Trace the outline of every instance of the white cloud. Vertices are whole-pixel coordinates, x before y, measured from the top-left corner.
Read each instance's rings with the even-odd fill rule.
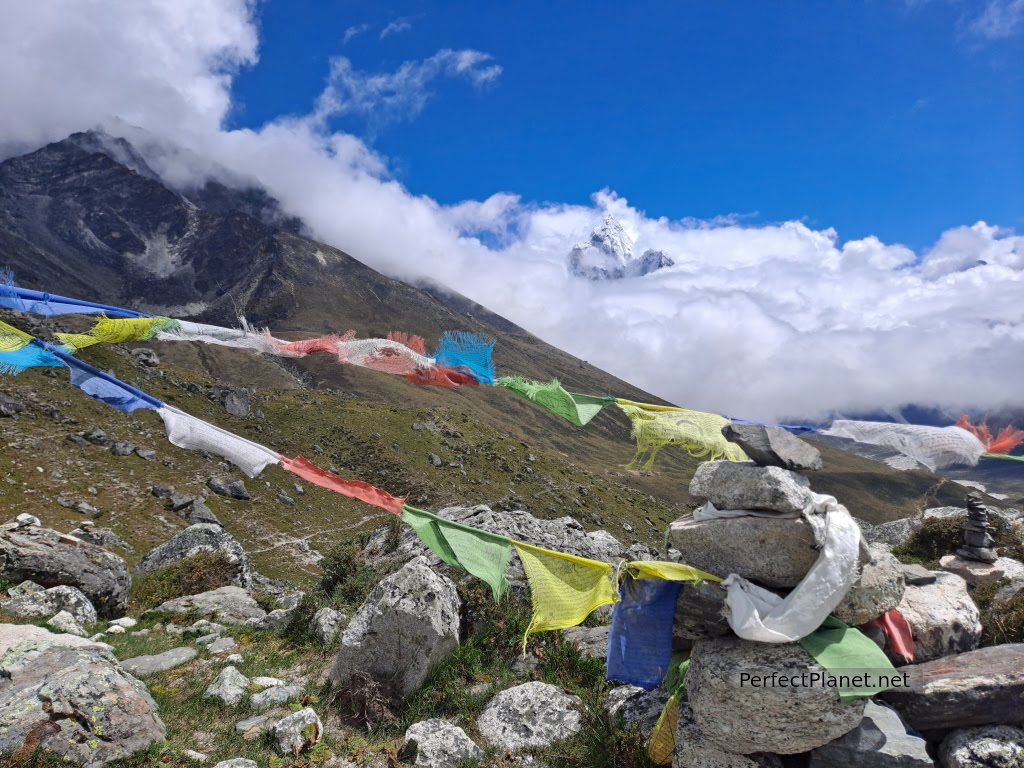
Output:
[[[232,71],[255,61],[257,34],[248,4],[238,1],[146,4],[138,0],[65,2],[61,5],[9,3],[0,33],[0,135],[34,145],[101,122],[117,134],[129,123],[190,149],[170,152],[151,141],[146,148],[157,168],[177,183],[202,174],[231,174],[261,182],[292,213],[302,216],[317,237],[388,273],[411,279],[433,278],[488,306],[551,342],[680,404],[748,418],[813,417],[835,410],[889,409],[904,404],[991,408],[1018,403],[1024,375],[1024,238],[984,223],[949,228],[933,247],[920,254],[873,237],[843,243],[834,229],[815,230],[799,222],[758,225],[738,216],[708,222],[650,217],[610,190],[598,191],[589,205],[531,204],[508,192],[451,206],[411,193],[389,175],[386,161],[357,138],[325,129],[325,115],[386,109],[405,116],[422,109],[431,80],[447,75],[485,84],[500,72],[484,53],[447,51],[383,75],[368,75],[336,61],[327,90],[309,116],[279,119],[256,130],[225,130]],[[608,213],[618,217],[639,251],[662,248],[677,265],[633,281],[591,283],[570,277],[565,256]]]
[[[490,55],[474,50],[459,50],[443,49],[426,59],[419,61],[406,61],[392,73],[368,73],[357,70],[347,57],[336,57],[331,60],[327,86],[319,98],[314,113],[315,119],[323,121],[329,118],[344,115],[355,115],[364,117],[374,125],[414,117],[422,112],[432,95],[430,88],[431,83],[441,77],[465,79],[475,86],[482,87],[495,81],[502,72],[501,66],[493,63]]]
[[[379,38],[382,40],[390,36],[411,30],[412,26],[411,20],[407,17],[401,17],[392,21],[385,26],[380,33]]]
[[[365,33],[370,29],[370,25],[366,22],[361,24],[349,26],[344,32],[342,42],[346,45],[353,39]]]
[[[971,34],[987,40],[1000,40],[1009,38],[1014,36],[1024,28],[1024,0],[989,0],[981,14],[973,19],[968,25],[968,29]]]

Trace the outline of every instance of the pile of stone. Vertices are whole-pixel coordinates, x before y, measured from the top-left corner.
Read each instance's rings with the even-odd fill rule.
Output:
[[[990,754],[1011,755],[1024,748],[1015,730],[993,730],[988,726],[1018,726],[1024,719],[1020,704],[1024,683],[1024,646],[1004,646],[976,651],[982,630],[964,579],[952,573],[903,566],[884,549],[862,545],[858,579],[833,613],[851,626],[864,624],[895,608],[908,620],[915,640],[916,664],[905,666],[909,687],[882,693],[880,703],[866,700],[841,701],[836,689],[822,682],[794,688],[770,685],[772,673],[823,673],[822,669],[799,643],[757,643],[735,637],[726,618],[725,589],[717,584],[684,585],[678,601],[673,644],[690,652],[691,661],[686,680],[687,698],[681,707],[673,765],[723,768],[782,765],[779,756],[803,754],[813,768],[828,766],[933,767],[939,754],[944,768],[1015,764],[971,759],[978,741],[985,740]],[[705,520],[680,519],[670,525],[666,541],[671,557],[720,576],[735,574],[783,595],[798,585],[818,556],[813,533],[806,520],[792,514],[808,505],[811,492],[808,479],[792,470],[812,470],[822,466],[816,449],[782,430],[770,427],[730,425],[726,434],[756,460],[748,464],[706,463],[699,468],[689,489],[693,496],[720,509],[752,511],[757,515]],[[986,554],[985,521],[976,510],[968,526],[970,553]],[[884,647],[885,637],[879,632],[871,637]],[[904,661],[890,653],[896,665]]]

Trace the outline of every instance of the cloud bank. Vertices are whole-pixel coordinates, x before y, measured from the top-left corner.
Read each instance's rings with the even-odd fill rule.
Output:
[[[147,148],[159,170],[174,183],[192,182],[215,167],[264,185],[290,213],[303,217],[315,236],[394,276],[444,283],[566,350],[682,405],[746,418],[821,417],[832,413],[896,408],[904,404],[991,409],[1020,402],[1020,381],[1024,379],[1024,238],[986,223],[955,223],[923,254],[870,237],[844,243],[832,229],[815,230],[798,221],[756,226],[726,217],[710,222],[650,217],[613,190],[597,190],[590,205],[531,204],[508,192],[447,207],[408,190],[390,176],[387,161],[354,135],[330,131],[326,117],[344,111],[406,119],[426,107],[431,80],[444,76],[484,85],[500,78],[500,66],[480,51],[443,51],[389,73],[359,73],[347,59],[335,59],[325,92],[305,117],[283,117],[254,130],[224,130],[231,108],[232,74],[257,60],[259,38],[254,4],[238,0],[175,0],[171,2],[57,0],[44,4],[5,3],[0,49],[3,152],[11,154],[95,125],[121,135],[136,125],[156,141]],[[609,213],[619,220],[640,250],[663,249],[676,264],[642,278],[594,284],[569,275],[566,256]],[[164,140],[188,149],[180,152],[159,151]]]

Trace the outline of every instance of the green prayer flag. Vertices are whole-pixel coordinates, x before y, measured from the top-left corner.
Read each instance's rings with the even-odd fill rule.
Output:
[[[402,514],[402,519],[413,528],[421,541],[444,562],[451,566],[467,572],[488,583],[496,600],[500,600],[508,588],[506,572],[512,544],[508,538],[466,526],[437,516],[431,513],[405,505]]]
[[[872,696],[893,686],[886,684],[876,684],[860,685],[856,679],[856,674],[862,672],[872,679],[887,672],[894,676],[898,674],[885,654],[873,641],[857,629],[849,626],[834,617],[829,617],[820,628],[800,641],[801,646],[828,672],[838,677],[850,675],[850,686],[840,686],[838,690],[841,701],[848,701]],[[875,678],[869,683],[879,683]]]
[[[537,382],[520,377],[502,377],[496,380],[496,384],[507,388],[548,411],[565,419],[576,426],[584,426],[607,406],[614,403],[616,399],[609,397],[597,397],[567,392],[556,379],[548,383]]]

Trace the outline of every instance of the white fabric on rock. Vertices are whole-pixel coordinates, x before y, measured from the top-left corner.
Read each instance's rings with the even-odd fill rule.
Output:
[[[839,604],[858,578],[861,535],[859,528],[845,507],[832,496],[812,493],[812,500],[803,513],[805,518],[815,529],[816,541],[820,542],[821,549],[818,559],[798,585],[784,598],[754,584],[733,573],[722,583],[727,589],[727,616],[730,626],[739,637],[749,640],[774,643],[795,642],[817,630],[829,615]]]
[[[165,404],[158,411],[166,427],[168,438],[172,444],[185,449],[205,451],[221,456],[237,466],[249,477],[256,477],[267,465],[280,463],[280,455],[268,448],[222,429]]]
[[[848,420],[835,420],[828,430],[824,430],[820,434],[851,439],[863,443],[892,448],[912,458],[933,471],[956,465],[975,466],[986,449],[979,439],[968,431],[956,426],[943,427]]]

